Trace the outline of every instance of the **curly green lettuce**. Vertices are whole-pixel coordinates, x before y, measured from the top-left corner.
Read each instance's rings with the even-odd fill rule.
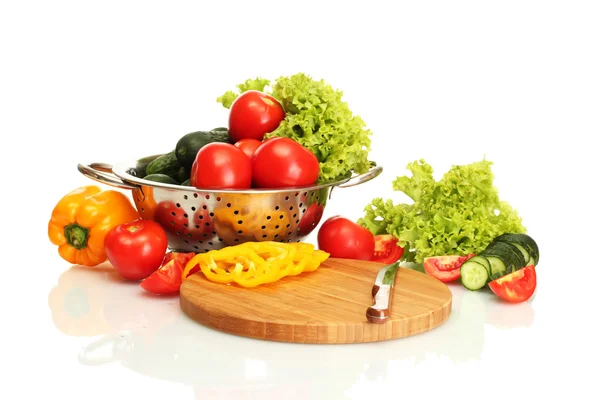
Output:
[[[465,255],[482,251],[496,237],[506,232],[527,233],[521,218],[507,201],[500,201],[497,188],[493,184],[492,162],[484,160],[461,166],[453,165],[438,182],[433,178],[433,168],[422,159],[408,164],[407,168],[413,175],[397,177],[392,186],[395,191],[401,191],[413,200],[412,204],[394,204],[390,199],[375,198],[365,208],[365,215],[357,222],[375,234],[391,234],[399,239],[399,245],[406,247],[402,260],[422,263],[425,257],[448,255]]]
[[[273,83],[271,92],[264,89],[272,83],[263,78],[249,79],[237,86],[238,92],[228,91],[216,99],[227,109],[240,94],[251,89],[262,91],[271,95],[281,103],[286,113],[286,117],[275,131],[270,133],[265,137],[288,137],[298,142],[315,154],[320,164],[319,182],[333,181],[356,173],[360,174],[368,171],[372,164],[367,158],[371,148],[371,132],[360,117],[352,113],[346,102],[342,101],[343,92],[333,88],[322,80],[318,81],[303,73],[299,73],[288,77],[282,75]]]

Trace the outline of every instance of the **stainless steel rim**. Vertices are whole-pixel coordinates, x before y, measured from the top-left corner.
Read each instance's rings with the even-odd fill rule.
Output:
[[[200,189],[193,187],[155,182],[141,179],[132,175],[127,172],[135,164],[135,160],[131,161],[121,162],[113,166],[107,163],[78,164],[78,170],[83,174],[97,181],[121,188],[128,189],[138,189],[143,186],[173,190],[192,193],[200,191],[211,191],[215,193],[246,194],[272,194],[290,192],[294,192],[299,190],[306,191],[317,190],[330,187],[336,187],[345,188],[355,186],[373,179],[379,175],[383,171],[383,166],[375,166],[365,173],[353,176],[342,180],[305,187],[288,187],[280,189],[250,189],[246,190],[228,189],[209,189],[211,188]]]

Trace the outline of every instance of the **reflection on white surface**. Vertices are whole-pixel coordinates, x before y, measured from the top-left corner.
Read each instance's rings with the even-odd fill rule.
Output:
[[[491,325],[499,329],[522,328],[533,323],[534,313],[530,302],[514,305],[499,302],[491,293],[466,291],[458,284],[450,285],[453,295],[453,308],[449,320],[435,330],[411,337],[383,342],[339,345],[308,345],[262,341],[219,332],[196,323],[180,311],[178,296],[164,297],[150,296],[135,284],[122,280],[109,265],[92,269],[75,266],[63,273],[49,295],[49,305],[56,328],[67,335],[90,337],[89,342],[76,357],[82,365],[95,366],[118,362],[125,368],[155,378],[190,385],[198,399],[233,393],[237,390],[250,390],[259,392],[262,398],[278,397],[289,392],[298,397],[307,397],[317,390],[321,397],[328,393],[354,393],[363,381],[391,383],[390,376],[398,376],[398,371],[419,365],[431,357],[458,364],[480,359],[486,338],[486,326]]]
[[[264,360],[246,359],[245,362],[245,378],[248,380],[253,380],[257,378],[266,378],[267,374],[266,362]]]

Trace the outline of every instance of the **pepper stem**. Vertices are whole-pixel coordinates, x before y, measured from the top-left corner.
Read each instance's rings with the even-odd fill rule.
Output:
[[[89,235],[89,229],[76,224],[70,224],[64,227],[64,232],[65,236],[69,245],[76,248],[78,251],[86,247]]]

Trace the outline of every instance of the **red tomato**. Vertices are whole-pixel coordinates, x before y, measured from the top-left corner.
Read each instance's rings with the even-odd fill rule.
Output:
[[[536,288],[537,280],[535,268],[532,264],[523,268],[497,279],[492,281],[488,285],[492,292],[504,300],[513,303],[523,302],[529,299],[533,294]]]
[[[375,243],[375,248],[372,261],[373,261],[385,264],[390,264],[395,262],[399,260],[402,256],[404,252],[404,248],[397,245],[398,239],[391,235],[387,234],[385,235],[377,235],[374,237]]]
[[[180,236],[188,240],[193,241],[201,240],[208,237],[213,232],[213,222],[207,210],[201,207],[190,217],[182,208],[172,201],[164,201],[157,204],[155,212],[154,220],[160,224],[168,234]]]
[[[162,263],[162,265],[166,265],[169,262],[174,259],[178,260],[181,264],[183,266],[184,266],[197,254],[193,252],[181,252],[171,251],[166,254]]]
[[[451,282],[460,278],[460,267],[465,261],[475,256],[475,254],[468,254],[470,255],[462,256],[455,255],[431,257],[425,258],[423,266],[426,273],[431,276],[443,282]]]
[[[198,152],[192,167],[190,178],[190,185],[199,188],[224,189],[246,189],[250,188],[252,181],[252,165],[250,159],[243,151],[231,144],[219,142],[215,142],[203,146]]]
[[[158,203],[155,210],[154,220],[164,227],[165,230],[172,234],[175,234],[189,224],[188,218],[183,209],[177,207],[175,203],[171,201],[163,201]]]
[[[233,103],[230,109],[229,120],[229,134],[234,142],[247,138],[262,140],[265,134],[274,131],[285,117],[285,111],[279,102],[271,96],[255,90],[250,90],[241,94]]]
[[[251,158],[256,150],[262,143],[261,141],[254,139],[249,138],[245,139],[242,139],[234,144],[234,146],[238,148],[244,152],[249,158]]]
[[[320,204],[316,203],[311,203],[308,207],[302,217],[298,226],[298,233],[301,235],[306,235],[310,233],[319,223],[323,214],[324,206]]]
[[[261,188],[276,188],[302,186],[308,186],[316,183],[319,173],[319,162],[314,154],[294,140],[287,138],[276,137],[264,142],[258,148],[255,152],[252,158],[252,164],[253,186]]]
[[[110,230],[105,237],[105,248],[108,259],[120,275],[129,280],[138,280],[146,278],[160,267],[166,251],[168,243],[166,234],[162,227],[155,221],[138,219],[132,222],[119,225]]]
[[[179,292],[182,281],[183,264],[176,258],[173,258],[140,283],[140,287],[151,293],[160,295],[173,294]]]
[[[374,237],[370,231],[354,222],[341,216],[333,216],[326,220],[319,229],[317,240],[319,249],[330,253],[331,257],[340,258],[364,260],[371,260],[373,256],[375,247],[375,242]]]

